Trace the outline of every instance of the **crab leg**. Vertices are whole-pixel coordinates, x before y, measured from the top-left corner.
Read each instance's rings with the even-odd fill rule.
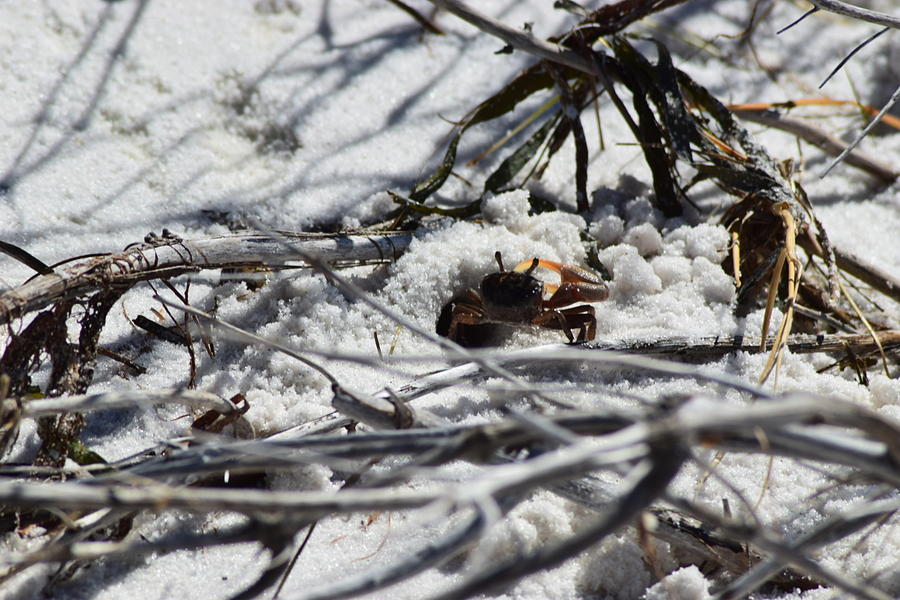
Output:
[[[545,284],[545,290],[553,295],[545,303],[546,308],[553,308],[565,306],[578,302],[599,302],[607,299],[609,294],[606,284],[598,274],[580,267],[542,259],[533,259],[523,261],[516,266],[514,270],[529,273],[537,266],[559,273],[561,281],[560,285],[552,284]]]
[[[579,330],[578,341],[589,341],[595,339],[597,322],[595,316],[595,310],[593,306],[583,304],[574,307],[548,310],[543,312],[533,321],[533,325],[562,330],[571,342],[575,341],[571,330]]]

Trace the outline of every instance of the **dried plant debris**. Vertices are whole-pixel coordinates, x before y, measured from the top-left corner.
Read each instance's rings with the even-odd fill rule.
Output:
[[[582,71],[542,61],[526,69],[499,92],[476,107],[459,125],[437,170],[414,187],[409,196],[411,202],[421,204],[445,183],[454,166],[459,140],[470,127],[511,114],[521,102],[536,95],[556,92],[523,125],[533,122],[540,125],[527,141],[502,162],[498,169],[487,177],[484,193],[500,191],[529,161],[538,157],[547,162],[569,136],[573,136],[576,152],[574,175],[577,211],[583,212],[589,209],[585,189],[589,157],[580,120],[582,111],[603,93],[607,95],[631,129],[652,174],[654,191],[653,202],[668,217],[680,215],[690,200],[684,191],[687,186],[703,178],[712,179],[728,191],[739,194],[752,190],[768,194],[773,202],[790,200],[792,195],[772,160],[761,146],[755,143],[725,106],[683,72],[675,68],[665,46],[656,42],[657,61],[654,65],[623,36],[613,34],[617,30],[607,21],[602,29],[609,37],[605,42],[614,55],[592,48],[601,36],[596,14],[559,39],[563,45],[584,53],[587,65]],[[679,160],[700,174],[693,182],[682,181],[677,168]],[[631,111],[620,98],[619,86],[631,95],[633,106]],[[532,173],[540,173],[543,167],[536,165]]]
[[[42,460],[0,481],[0,497],[9,527],[61,530],[68,522],[55,516],[60,511],[92,524],[79,535],[68,533],[18,560],[0,576],[6,578],[43,561],[67,563],[55,585],[76,574],[86,558],[127,556],[257,540],[269,551],[272,561],[258,579],[236,598],[263,592],[288,576],[289,557],[296,554],[295,534],[330,515],[390,510],[401,512],[440,504],[453,497],[452,526],[425,550],[413,549],[397,561],[314,591],[313,598],[376,590],[445,561],[488,533],[499,516],[510,514],[537,490],[544,489],[583,506],[592,516],[579,532],[475,571],[448,595],[456,598],[487,591],[559,564],[629,526],[642,511],[653,516],[652,534],[674,546],[688,564],[699,559],[717,567],[723,590],[750,591],[765,582],[779,590],[827,584],[868,597],[880,597],[876,587],[830,571],[803,556],[806,550],[854,536],[874,523],[889,527],[897,500],[881,495],[817,526],[796,542],[785,543],[772,536],[763,523],[737,523],[667,489],[701,453],[714,449],[825,463],[841,478],[866,478],[875,489],[900,483],[898,426],[857,406],[820,397],[776,396],[741,380],[684,365],[619,354],[594,346],[558,346],[517,353],[474,355],[458,350],[473,362],[415,379],[393,391],[360,394],[329,375],[337,418],[310,429],[259,437],[245,429],[246,440],[208,436],[240,420],[250,405],[239,395],[229,401],[172,391],[168,401],[216,405],[192,422],[193,438],[111,464],[94,457],[77,442],[81,411],[167,400],[165,395],[47,399],[24,404],[16,419],[58,415],[41,451],[51,458],[70,455],[91,471],[67,470],[59,460]],[[698,411],[704,397],[646,398],[648,411],[630,416],[595,410],[577,410],[521,375],[560,362],[606,364],[643,373],[658,371],[679,378],[705,380],[760,400],[761,404]],[[516,391],[556,410],[529,414],[514,408],[482,425],[460,426],[412,404],[425,396],[494,375],[502,376]],[[231,511],[245,516],[244,524],[212,534],[173,533],[154,540],[122,539],[136,514],[146,510]],[[317,464],[347,474],[355,483],[339,491],[280,492],[265,488],[261,475]],[[672,345],[667,352],[697,357],[759,346],[752,341],[715,339],[702,351],[696,339]],[[448,465],[461,458],[478,466],[470,478],[454,484],[441,483]],[[865,346],[869,340],[811,338],[806,351]],[[313,261],[334,282],[366,302],[374,302],[320,260]],[[353,422],[379,431],[338,437],[326,434]],[[665,343],[617,349],[632,354],[663,354]],[[313,365],[297,351],[277,343],[270,347]],[[536,267],[534,259],[521,263],[525,275]],[[242,339],[263,344],[263,339],[244,331]],[[835,427],[855,432],[856,438],[834,433]],[[41,483],[47,476],[65,479],[62,483]],[[896,332],[885,344],[897,346]],[[371,469],[386,458],[389,466]],[[858,435],[871,442],[860,447]],[[413,476],[420,486],[406,486]]]
[[[729,108],[675,66],[665,45],[654,42],[658,60],[653,64],[608,20],[610,12],[597,11],[565,35],[553,40],[582,55],[592,67],[580,70],[546,61],[534,64],[476,108],[458,126],[439,168],[414,188],[402,205],[417,212],[465,218],[477,214],[482,200],[475,200],[462,209],[448,209],[422,204],[445,183],[454,166],[459,140],[471,126],[511,114],[522,101],[538,94],[553,94],[520,127],[531,125],[533,134],[488,176],[482,196],[502,190],[529,161],[548,161],[571,134],[575,148],[575,209],[585,215],[589,208],[585,187],[589,155],[580,121],[582,110],[604,92],[628,124],[640,146],[653,179],[653,204],[667,217],[679,216],[691,202],[689,188],[708,179],[736,198],[721,221],[733,232],[733,258],[722,265],[734,275],[739,287],[739,307],[744,311],[766,297],[766,316],[762,334],[766,337],[777,298],[786,306],[769,364],[761,376],[764,380],[781,359],[785,340],[794,328],[794,309],[802,283],[805,298],[835,296],[836,254],[789,164],[778,164],[744,128]],[[459,339],[470,345],[484,345],[491,338],[489,325],[464,324]],[[824,261],[825,281],[802,275],[805,271],[797,254],[798,244],[808,252],[807,264],[815,255]],[[465,300],[458,296],[445,305],[437,323],[439,333],[450,328],[450,316]],[[848,309],[830,301],[831,312],[838,322]],[[613,55],[594,47],[600,37],[600,28]],[[618,88],[626,89],[633,101],[630,111],[620,98]],[[882,292],[895,293],[889,279],[880,284]],[[634,6],[621,2],[618,9],[631,16]],[[895,174],[877,166],[875,172],[885,178]],[[694,172],[690,182],[682,178],[679,171]],[[782,272],[786,272],[788,287],[780,287]],[[530,174],[540,174],[543,167],[536,163]],[[496,34],[491,24],[479,25]]]
[[[747,591],[776,574],[780,586],[808,586],[810,582],[827,583],[871,597],[881,597],[876,589],[798,557],[813,545],[834,543],[890,516],[897,508],[896,499],[875,496],[877,503],[852,508],[826,522],[797,542],[786,544],[770,536],[761,525],[739,524],[714,514],[694,502],[665,492],[668,482],[689,463],[693,445],[813,460],[851,470],[890,487],[899,482],[897,428],[857,407],[816,398],[788,397],[769,400],[752,409],[724,409],[701,416],[689,401],[646,422],[602,413],[561,412],[550,417],[520,415],[478,427],[441,426],[433,417],[400,403],[416,428],[408,431],[357,434],[351,437],[318,436],[195,445],[95,476],[94,481],[55,484],[0,482],[0,498],[9,506],[87,511],[110,510],[117,514],[162,507],[192,511],[227,510],[252,516],[264,511],[276,516],[281,530],[294,531],[328,514],[380,510],[402,511],[439,502],[450,493],[461,520],[426,554],[415,551],[386,571],[376,570],[322,589],[325,595],[375,589],[408,576],[455,553],[485,531],[492,519],[481,507],[493,499],[505,514],[527,498],[522,492],[544,487],[597,513],[595,518],[575,535],[476,572],[454,594],[460,596],[489,589],[535,571],[552,567],[626,525],[643,509],[655,516],[654,534],[735,574],[748,573],[730,587]],[[236,490],[172,486],[176,481],[241,469],[285,469],[305,463],[337,464],[350,458],[412,454],[417,457],[386,470],[362,475],[361,483],[338,493]],[[54,552],[41,551],[50,560],[143,553],[265,537],[263,523],[254,528],[224,532],[215,540],[178,534],[170,539],[121,543],[87,544],[76,538],[55,542]],[[458,457],[488,465],[485,473],[459,485],[411,489],[396,486],[413,474],[441,476],[441,465]],[[800,564],[799,572],[783,571],[783,564],[766,562],[748,571],[747,558],[775,550]],[[850,428],[873,443],[865,447],[831,431],[819,430],[822,423]],[[617,485],[590,474],[609,470],[635,475]],[[122,484],[131,472],[148,483],[138,488]],[[352,401],[364,405],[374,401],[359,396]],[[674,509],[655,505],[658,499],[674,505]],[[643,367],[673,367],[644,361]],[[368,418],[369,423],[401,422]],[[766,444],[759,445],[760,432],[764,432]]]

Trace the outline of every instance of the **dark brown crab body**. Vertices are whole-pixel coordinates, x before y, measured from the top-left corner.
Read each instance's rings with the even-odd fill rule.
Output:
[[[470,288],[455,296],[443,309],[437,323],[437,332],[465,346],[485,346],[491,324],[531,325],[563,330],[570,342],[575,340],[572,331],[578,330],[578,341],[593,340],[596,334],[596,322],[594,307],[586,304],[571,305],[580,302],[598,302],[608,298],[608,288],[597,274],[579,267],[535,258],[521,262],[511,272],[504,269],[499,251],[495,255],[500,271],[487,276],[482,280],[479,291]],[[538,266],[559,273],[561,282],[557,284],[544,283],[531,275]],[[551,294],[548,298],[544,298],[545,293]]]

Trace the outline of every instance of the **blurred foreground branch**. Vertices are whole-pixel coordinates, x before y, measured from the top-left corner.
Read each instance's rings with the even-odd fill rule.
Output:
[[[697,504],[675,499],[676,510],[668,506],[667,484],[697,452],[711,449],[774,456],[850,469],[857,481],[879,482],[884,490],[900,484],[900,427],[857,405],[809,395],[789,395],[751,405],[724,405],[711,412],[687,400],[674,409],[640,417],[569,411],[547,416],[519,414],[482,425],[437,424],[424,428],[402,429],[399,419],[377,419],[371,423],[396,429],[343,436],[309,436],[279,441],[259,440],[200,443],[107,474],[61,483],[42,483],[0,478],[0,504],[30,510],[146,510],[235,511],[269,524],[256,530],[261,537],[273,525],[289,531],[300,523],[332,514],[435,507],[439,521],[446,521],[448,511],[461,517],[442,539],[425,549],[410,548],[398,561],[311,592],[315,598],[375,590],[408,577],[455,554],[484,534],[502,514],[542,487],[597,511],[597,518],[578,533],[532,550],[523,550],[507,561],[478,567],[448,597],[459,598],[558,564],[595,544],[613,532],[633,524],[633,517],[646,510],[655,518],[653,533],[682,551],[701,556],[737,575],[758,564],[752,575],[735,581],[729,589],[747,593],[773,577],[789,586],[801,585],[796,572],[783,572],[789,563],[819,580],[870,598],[885,597],[875,588],[828,569],[806,556],[806,550],[844,538],[897,510],[897,499],[856,505],[844,516],[835,514],[793,541],[780,541],[763,522],[720,517]],[[361,485],[336,491],[281,491],[182,486],[198,476],[247,469],[292,469],[304,464],[351,465],[350,460],[369,460],[397,456],[391,467],[372,473],[360,472]],[[43,560],[206,546],[216,541],[208,536],[187,536],[177,532],[146,547],[139,542],[88,545],[73,537],[68,548],[56,544]],[[461,458],[481,466],[459,481],[447,482],[443,466]],[[253,539],[246,528],[221,537],[222,544]],[[420,421],[418,409],[403,408],[413,424]],[[28,555],[14,558],[13,564],[32,564]],[[404,485],[413,475],[419,483],[414,488]],[[365,396],[343,400],[369,403]]]

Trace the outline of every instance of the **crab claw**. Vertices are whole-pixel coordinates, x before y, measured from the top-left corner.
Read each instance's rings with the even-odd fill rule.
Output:
[[[549,308],[565,306],[578,302],[598,302],[606,300],[609,294],[608,287],[598,274],[580,267],[542,259],[529,259],[521,262],[515,267],[515,271],[530,273],[538,266],[555,272],[560,275],[560,284],[545,284],[545,290],[553,294],[544,304]]]

